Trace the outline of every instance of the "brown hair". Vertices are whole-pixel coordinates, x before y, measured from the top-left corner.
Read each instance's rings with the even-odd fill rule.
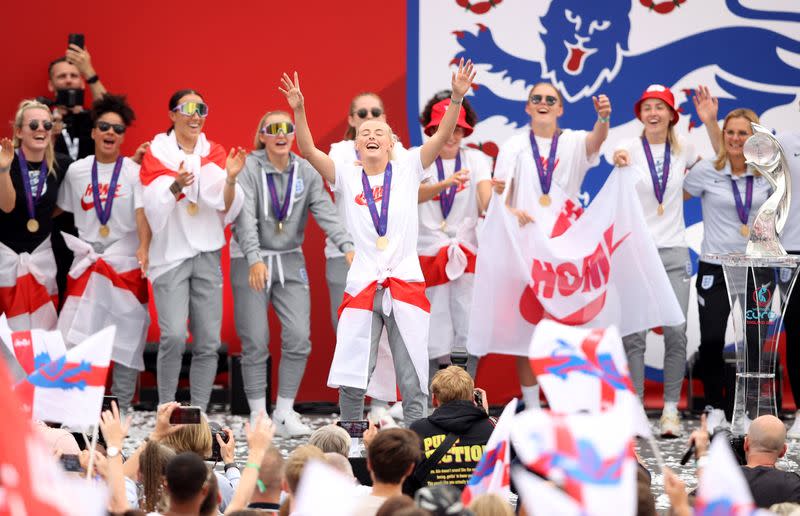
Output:
[[[431,391],[441,405],[454,400],[473,400],[474,382],[470,375],[461,367],[451,365],[444,369],[438,371],[433,377],[431,385]]]
[[[470,503],[468,508],[475,514],[479,516],[513,516],[514,513],[510,505],[506,500],[494,493],[486,493],[477,497]]]
[[[398,511],[405,508],[415,506],[413,499],[406,495],[396,495],[387,498],[384,502],[378,509],[374,516],[393,516]]]
[[[284,470],[284,477],[288,485],[289,490],[292,494],[296,493],[305,464],[312,459],[325,462],[324,454],[320,449],[315,446],[306,444],[297,447],[289,456],[285,463]]]
[[[433,106],[446,99],[450,98],[452,94],[452,90],[442,90],[434,95],[427,103],[420,115],[419,120],[424,129],[431,122]],[[465,96],[462,100],[462,109],[464,110],[466,123],[474,128],[479,119],[477,114]]]
[[[254,148],[258,150],[259,149],[265,149],[265,144],[261,142],[259,137],[260,133],[264,126],[267,119],[268,118],[273,115],[284,115],[288,117],[290,121],[293,121],[293,117],[287,111],[281,110],[273,110],[275,111],[270,111],[263,115],[259,122],[254,138]]]
[[[721,140],[719,143],[719,150],[714,162],[714,168],[719,171],[723,169],[728,160],[728,156],[724,141],[724,134],[729,121],[735,118],[743,118],[752,123],[759,123],[759,117],[755,112],[747,108],[737,108],[728,113],[723,122],[721,133]]]
[[[14,118],[13,127],[20,130],[23,126],[24,114],[27,110],[40,109],[47,112],[51,122],[53,118],[49,108],[44,104],[33,99],[27,99],[20,102]],[[49,133],[47,139],[48,143],[45,152],[45,160],[50,174],[55,174],[55,154],[51,136]],[[19,148],[21,144],[21,140],[17,136],[14,130],[13,141],[14,148]]]
[[[380,431],[372,441],[367,450],[367,459],[368,467],[375,481],[391,484],[399,484],[409,471],[421,457],[421,444],[419,436],[414,432],[407,429],[393,428]]]
[[[355,104],[358,99],[365,96],[371,96],[377,99],[381,109],[385,112],[384,104],[380,96],[373,92],[366,91],[360,93],[353,97],[350,104],[349,111],[348,115],[353,115],[355,110]],[[348,127],[344,135],[344,140],[354,140],[356,134],[355,129],[356,128],[348,124]]]
[[[177,454],[170,448],[154,441],[149,441],[145,446],[139,457],[139,475],[143,488],[143,494],[140,500],[140,506],[144,507],[147,512],[163,512],[166,508],[163,486],[163,481],[167,463]]]
[[[264,485],[267,491],[271,490],[273,491],[281,489],[281,481],[283,477],[284,461],[282,454],[276,447],[272,446],[266,450],[262,460],[259,472],[259,479]]]

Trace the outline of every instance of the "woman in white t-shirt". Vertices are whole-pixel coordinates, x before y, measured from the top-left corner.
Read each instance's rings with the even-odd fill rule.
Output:
[[[426,294],[431,303],[431,319],[429,341],[430,377],[440,368],[451,364],[451,358],[466,360],[466,370],[474,377],[477,369],[478,357],[467,354],[466,345],[477,248],[477,225],[480,215],[486,210],[491,194],[492,159],[482,152],[462,145],[463,138],[470,135],[478,118],[468,101],[464,99],[455,129],[432,166],[426,171],[436,182],[420,185],[419,202],[419,237],[417,247],[426,284]],[[436,131],[450,103],[451,90],[443,90],[428,101],[419,119],[426,134],[431,135]]]
[[[93,103],[91,114],[94,126],[91,133],[95,145],[94,154],[71,164],[59,189],[57,204],[60,209],[73,214],[79,238],[65,234],[65,242],[75,255],[69,275],[64,305],[60,313],[58,326],[68,347],[79,344],[85,338],[111,324],[118,325],[112,356],[114,362],[112,392],[118,399],[120,409],[124,411],[130,408],[139,371],[144,369],[143,352],[149,322],[148,311],[148,286],[144,273],[147,268],[151,233],[144,214],[139,168],[147,144],[141,145],[132,159],[120,155],[126,130],[136,117],[124,97],[107,94]],[[106,294],[109,283],[115,287],[114,302],[110,303]]]
[[[461,102],[475,75],[471,62],[462,63],[452,77],[453,106],[449,107],[436,133],[421,147],[400,160],[390,160],[393,145],[392,132],[386,122],[370,121],[361,124],[355,141],[361,165],[336,163],[326,154],[315,147],[307,121],[303,97],[296,72],[293,79],[284,73],[281,89],[295,114],[297,141],[301,151],[315,168],[344,199],[346,206],[345,213],[355,246],[355,257],[348,274],[346,291],[337,332],[337,342],[328,382],[330,387],[340,387],[341,419],[362,419],[365,390],[375,367],[380,333],[386,327],[399,388],[403,398],[404,417],[409,424],[425,416],[427,405],[428,357],[427,348],[430,305],[425,297],[423,277],[416,248],[418,232],[417,205],[420,184],[428,179],[424,171],[433,163],[455,127]]]
[[[685,316],[688,308],[691,271],[691,264],[686,241],[683,211],[683,179],[686,172],[698,159],[693,146],[677,135],[674,128],[679,119],[672,92],[666,86],[655,84],[648,87],[634,106],[634,112],[644,126],[641,136],[620,143],[614,153],[614,165],[629,168],[625,171],[636,179],[635,188],[645,216],[645,220],[656,245],[673,289]],[[687,336],[685,324],[663,328],[664,342],[664,406],[660,422],[662,436],[677,437],[680,433],[680,420],[677,408],[685,369]],[[647,333],[643,331],[622,337],[633,382],[640,399],[644,397],[644,357]]]
[[[591,131],[563,129],[559,128],[558,121],[564,110],[563,100],[560,93],[552,84],[543,82],[535,85],[531,88],[525,110],[530,117],[530,127],[524,131],[513,136],[501,146],[495,166],[495,179],[506,184],[506,203],[521,225],[534,221],[531,214],[535,202],[544,209],[559,210],[563,207],[552,199],[574,199],[579,193],[584,178],[588,170],[599,163],[599,151],[608,134],[611,110],[611,103],[604,94],[593,98],[597,119]],[[518,356],[517,361],[517,370],[520,380],[523,400],[528,407],[539,406],[539,390],[527,356]]]

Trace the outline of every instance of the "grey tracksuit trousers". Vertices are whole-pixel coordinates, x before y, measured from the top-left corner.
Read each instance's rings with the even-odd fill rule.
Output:
[[[686,366],[686,348],[687,344],[686,323],[680,325],[663,328],[665,348],[664,355],[664,400],[668,402],[678,402]],[[688,309],[691,276],[688,269],[689,257],[688,249],[684,247],[659,248],[659,255],[663,264],[676,297],[685,316]],[[644,357],[646,346],[646,332],[640,332],[623,337],[623,344],[627,355],[631,377],[636,391],[641,399],[644,395]]]
[[[326,259],[326,278],[328,286],[330,302],[331,319],[335,334],[338,324],[338,310],[342,302],[346,284],[347,273],[349,268],[343,255]]]
[[[310,333],[310,300],[308,280],[303,253],[292,252],[281,255],[284,279],[282,286],[275,264],[268,272],[272,280],[270,288],[258,292],[251,289],[248,282],[250,266],[245,258],[232,258],[230,274],[234,298],[234,313],[237,332],[241,340],[242,350],[242,370],[245,392],[249,399],[265,398],[267,376],[266,365],[269,354],[269,329],[266,313],[271,302],[281,323],[281,356],[279,370],[278,397],[295,398],[306,367],[307,360],[311,350]]]
[[[187,318],[193,339],[191,347],[192,355],[190,374],[191,403],[206,411],[217,369],[222,313],[222,276],[220,264],[220,250],[198,254],[156,278],[152,285],[158,316],[159,327],[161,332],[157,363],[157,373],[159,404],[174,400],[187,336]]]

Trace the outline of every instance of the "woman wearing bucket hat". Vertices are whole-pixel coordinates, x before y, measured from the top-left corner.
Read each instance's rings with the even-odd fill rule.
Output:
[[[465,352],[477,248],[476,226],[480,215],[487,207],[491,194],[492,159],[483,152],[462,146],[463,138],[470,135],[477,120],[477,115],[465,97],[454,131],[427,172],[436,181],[419,186],[419,234],[417,247],[426,284],[426,294],[431,303],[429,350],[430,363],[429,374],[431,378],[440,368],[451,364],[451,353],[466,357],[466,367],[471,376],[475,376],[478,358]],[[419,119],[429,137],[437,130],[450,104],[451,90],[443,90],[429,100]]]
[[[641,136],[622,142],[615,151],[613,157],[614,164],[619,167],[627,167],[636,180],[635,187],[645,216],[645,220],[656,245],[673,289],[685,316],[688,308],[691,271],[691,264],[685,236],[685,226],[683,212],[683,181],[686,170],[696,162],[698,157],[692,145],[676,134],[675,126],[679,119],[672,92],[665,86],[654,84],[648,87],[634,106],[635,115],[644,126]],[[664,342],[664,406],[660,422],[662,437],[674,437],[680,435],[680,420],[677,408],[685,370],[687,337],[685,323],[663,328]],[[646,345],[646,331],[626,335],[623,340],[633,382],[640,398],[644,398],[644,356]]]

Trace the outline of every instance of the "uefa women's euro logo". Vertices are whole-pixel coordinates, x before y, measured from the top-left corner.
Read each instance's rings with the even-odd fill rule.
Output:
[[[752,291],[751,298],[752,304],[748,303],[749,308],[746,310],[745,317],[748,325],[753,324],[759,325],[772,324],[778,319],[779,314],[771,309],[772,293],[770,289],[771,283],[767,283],[760,286]]]

